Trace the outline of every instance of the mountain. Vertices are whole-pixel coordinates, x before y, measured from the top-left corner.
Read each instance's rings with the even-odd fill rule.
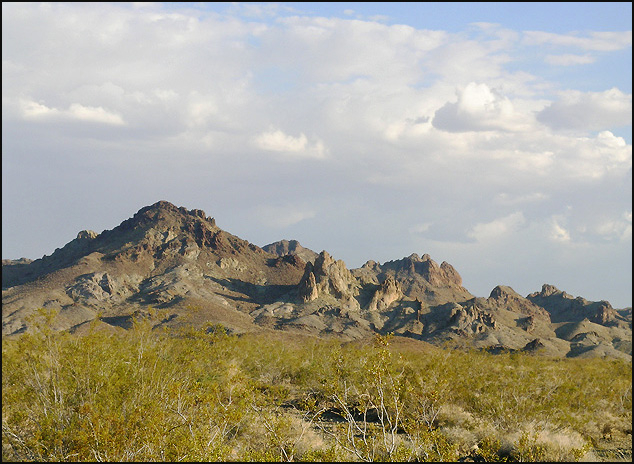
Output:
[[[488,298],[476,297],[463,287],[459,273],[448,262],[436,263],[428,254],[416,254],[383,263],[368,261],[359,269],[349,269],[325,250],[317,253],[292,240],[282,240],[261,248],[217,227],[215,219],[196,209],[190,210],[162,201],[141,209],[114,229],[101,232],[81,231],[69,244],[38,260],[3,260],[2,333],[8,337],[30,329],[29,317],[40,307],[58,310],[53,329],[82,333],[94,319],[102,329],[119,330],[130,327],[135,316],[146,314],[152,307],[162,313],[158,326],[221,324],[234,333],[280,330],[352,340],[387,332],[439,345],[481,348],[491,350],[521,350],[557,356],[609,356],[631,359],[631,308],[616,310],[607,301],[593,302],[571,296],[546,283],[540,292],[523,297],[507,286],[495,286]]]
[[[314,262],[318,255],[319,254],[300,245],[297,240],[282,240],[264,246],[262,247],[264,251],[274,254],[278,256],[291,255],[293,254],[298,256],[307,262]]]

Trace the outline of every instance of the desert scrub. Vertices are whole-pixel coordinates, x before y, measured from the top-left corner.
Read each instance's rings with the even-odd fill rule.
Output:
[[[159,328],[160,315],[136,320],[131,330],[115,334],[94,330],[82,337],[49,330],[54,313],[42,311],[35,331],[2,340],[2,423],[4,460],[54,461],[116,460],[283,461],[399,460],[452,461],[469,455],[489,460],[569,461],[584,458],[594,442],[631,436],[631,362],[603,359],[552,359],[521,354],[493,355],[485,352],[432,349],[399,351],[389,336],[378,336],[371,344],[349,343],[305,337],[283,342],[285,334],[230,335],[220,326],[164,330]]]

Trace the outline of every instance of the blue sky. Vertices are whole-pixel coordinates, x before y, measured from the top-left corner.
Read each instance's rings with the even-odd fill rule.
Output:
[[[495,285],[509,285],[524,296],[548,283],[579,297],[609,300],[615,307],[631,306],[631,161],[632,3],[224,3],[3,3],[3,20],[3,258],[38,258],[73,239],[81,229],[110,230],[142,207],[160,200],[207,211],[223,229],[261,246],[282,239],[294,239],[317,252],[325,249],[352,268],[371,260],[383,262],[416,253],[451,263],[463,277],[464,286],[477,296],[487,296]]]

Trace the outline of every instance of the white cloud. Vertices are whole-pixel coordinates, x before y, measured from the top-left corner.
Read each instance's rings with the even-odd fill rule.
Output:
[[[327,152],[326,148],[321,140],[317,140],[313,143],[309,143],[308,139],[303,132],[297,138],[286,134],[280,130],[270,130],[262,133],[256,137],[254,142],[257,147],[263,150],[277,152],[290,155],[299,158],[309,158],[322,159],[326,156]]]
[[[594,231],[605,239],[608,240],[621,240],[625,241],[627,240],[631,241],[632,237],[632,212],[626,212],[617,218],[609,218],[598,223],[595,227]]]
[[[340,259],[361,264],[376,252],[389,261],[440,244],[434,259],[450,261],[462,274],[465,256],[485,257],[503,241],[506,261],[525,249],[521,270],[532,264],[537,249],[547,258],[583,243],[598,262],[607,260],[606,248],[619,263],[626,262],[629,224],[620,214],[631,209],[631,96],[620,90],[618,76],[632,74],[626,62],[619,73],[602,69],[607,51],[631,46],[631,34],[526,34],[484,21],[462,29],[424,30],[412,24],[388,24],[372,21],[362,5],[350,15],[285,14],[286,8],[242,5],[208,8],[155,5],[139,8],[119,3],[3,3],[3,8],[3,136],[4,248],[31,239],[26,255],[49,253],[64,243],[63,228],[72,239],[94,211],[109,211],[108,228],[158,197],[211,212],[227,230],[259,244],[275,241],[282,227],[313,238],[314,247],[343,250]],[[91,192],[90,205],[47,236],[37,235],[42,226],[27,221],[68,216],[63,204],[78,204]],[[34,179],[33,196],[16,197],[24,178]],[[244,214],[241,227],[229,226],[230,218]],[[575,209],[561,216],[562,204],[571,204]],[[267,242],[259,242],[260,230],[268,228]],[[583,65],[583,80],[573,64]],[[562,270],[572,261],[561,258]],[[490,266],[475,273],[489,274]],[[20,211],[34,211],[27,219]]]
[[[293,152],[300,152],[305,150],[308,142],[306,137],[303,133],[298,137],[293,137],[284,133],[280,130],[272,130],[274,131],[265,132],[259,135],[256,139],[256,143],[261,149],[270,151]]]
[[[478,84],[471,82],[462,90],[457,92],[458,99],[456,103],[447,103],[436,112],[432,124],[439,129],[451,132],[498,130],[509,131],[523,131],[529,129],[531,121],[529,117],[516,112],[511,101],[494,90],[490,89],[486,84]]]
[[[571,241],[570,232],[558,222],[562,219],[556,217],[552,217],[551,220],[550,236],[549,238],[554,241],[558,242],[562,242],[566,243]]]
[[[506,192],[502,192],[495,196],[495,202],[499,204],[506,205],[513,205],[525,203],[537,203],[542,202],[548,199],[549,195],[542,192],[536,192],[528,194],[520,195],[513,195]]]
[[[525,224],[526,220],[522,212],[518,211],[510,214],[504,217],[499,218],[487,223],[477,223],[467,234],[469,237],[473,238],[478,242],[495,240],[514,232],[521,228]]]
[[[86,106],[76,103],[74,103],[69,106],[68,114],[72,117],[79,120],[95,122],[114,125],[123,125],[124,122],[120,115],[112,113],[101,107],[94,107]]]
[[[601,92],[591,92],[569,91],[562,92],[559,99],[538,113],[537,120],[555,129],[599,130],[614,127],[620,127],[632,124],[632,94],[625,94],[616,88]]]
[[[363,77],[384,84],[396,84],[400,86],[417,82],[422,76],[421,69],[415,65],[430,51],[436,48],[446,40],[447,34],[442,31],[419,30],[406,25],[386,25],[373,21],[318,17],[314,18],[295,16],[279,20],[280,27],[261,37],[264,46],[277,52],[266,57],[269,63],[297,70],[302,82],[310,85],[317,83],[321,85]],[[283,50],[282,54],[276,50]]]
[[[631,47],[632,43],[632,31],[612,32],[613,31],[597,32],[589,32],[587,37],[569,34],[559,34],[540,31],[524,31],[524,43],[528,45],[540,45],[547,44],[559,46],[580,48],[584,50],[601,51],[613,51]]]
[[[77,103],[72,103],[67,110],[61,110],[54,108],[29,100],[22,100],[21,104],[23,118],[31,120],[47,120],[64,119],[100,123],[110,125],[124,125],[125,123],[120,115],[110,112],[101,107],[95,107],[87,106]]]
[[[27,119],[38,119],[50,117],[54,117],[60,114],[60,112],[54,108],[50,108],[45,105],[29,100],[22,100],[20,105],[22,112],[22,116]]]
[[[602,131],[594,138],[579,138],[574,142],[569,142],[567,147],[561,149],[561,154],[557,164],[563,176],[572,176],[582,179],[600,179],[607,175],[624,176],[630,171],[631,177],[632,157],[632,145],[627,144],[623,138],[615,136],[609,131]]]
[[[546,55],[545,62],[551,65],[560,66],[569,66],[594,63],[597,59],[595,57],[588,55],[563,54],[561,55]]]

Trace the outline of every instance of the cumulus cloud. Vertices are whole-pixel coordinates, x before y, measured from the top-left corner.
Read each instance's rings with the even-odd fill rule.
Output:
[[[297,71],[302,81],[309,84],[320,83],[321,85],[363,77],[378,81],[384,84],[411,84],[417,82],[422,76],[421,70],[415,66],[430,52],[446,41],[447,34],[443,31],[419,30],[407,25],[387,25],[370,20],[293,16],[279,20],[280,27],[270,30],[260,38],[264,47],[276,50],[274,54],[266,56],[270,64],[291,67]],[[314,66],[317,59],[319,66]],[[285,50],[281,54],[278,50]]]
[[[244,228],[226,228],[260,245],[260,229],[269,229],[266,244],[284,227],[313,238],[316,247],[342,249],[341,259],[364,262],[371,247],[392,260],[440,243],[455,244],[457,262],[473,250],[493,249],[502,240],[510,252],[526,246],[565,250],[583,238],[589,246],[611,247],[623,262],[629,224],[620,214],[631,209],[631,96],[619,89],[618,73],[605,72],[603,57],[631,47],[631,33],[556,34],[507,30],[506,26],[483,22],[461,29],[427,30],[414,25],[375,21],[362,6],[337,17],[291,11],[286,6],[216,5],[132,5],[115,3],[3,3],[3,219],[3,247],[24,242],[30,234],[30,248],[15,253],[31,257],[48,253],[89,225],[82,213],[43,238],[41,225],[29,223],[21,211],[34,211],[27,219],[67,217],[67,207],[90,191],[94,200],[84,211],[109,211],[111,216],[98,215],[106,228],[159,197],[213,212],[222,224],[240,215]],[[32,179],[36,198],[16,197],[24,178]],[[580,88],[577,66],[583,65],[585,88]],[[561,204],[572,204],[574,211],[561,216]],[[349,246],[340,244],[344,235],[350,237]],[[598,257],[604,248],[592,248]]]
[[[494,220],[487,223],[479,223],[473,226],[467,235],[479,242],[484,241],[495,240],[514,232],[526,223],[526,219],[521,211],[517,211],[506,216]]]
[[[562,242],[570,242],[570,236],[569,232],[565,228],[558,224],[559,223],[554,222],[552,226],[551,235],[551,239],[555,241]]]
[[[101,107],[94,107],[86,106],[76,103],[69,105],[68,114],[72,117],[79,120],[103,123],[106,124],[119,125],[123,125],[124,122],[121,116],[110,112]]]
[[[632,124],[632,95],[623,93],[617,87],[601,92],[566,91],[561,94],[559,99],[548,106],[537,114],[537,120],[555,129],[599,130],[614,127],[620,127]]]
[[[433,126],[439,129],[452,132],[499,130],[508,131],[522,131],[530,127],[530,121],[527,116],[516,112],[510,100],[485,84],[479,84],[471,82],[463,89],[457,92],[457,102],[453,103],[449,102],[437,111],[432,122]]]
[[[561,242],[570,242],[571,239],[569,231],[558,222],[560,221],[556,218],[552,218],[551,224],[550,235],[550,239],[554,241]]]
[[[606,176],[615,176],[620,177],[631,173],[632,161],[632,145],[626,143],[622,137],[618,137],[609,131],[602,131],[595,137],[585,137],[574,140],[559,139],[560,147],[558,151],[559,155],[554,166],[554,170],[559,173],[562,179],[568,178],[589,179],[600,179]]]
[[[308,139],[303,132],[297,138],[286,134],[280,130],[269,130],[258,135],[255,139],[255,145],[262,150],[268,151],[277,152],[299,158],[310,158],[323,159],[327,152],[326,148],[321,140],[317,140],[313,143],[309,143]]]
[[[23,118],[31,120],[47,120],[64,119],[100,123],[110,125],[123,125],[125,124],[121,116],[100,107],[85,106],[78,103],[73,103],[65,110],[60,110],[56,108],[52,108],[40,103],[29,100],[23,100],[21,103]]]

